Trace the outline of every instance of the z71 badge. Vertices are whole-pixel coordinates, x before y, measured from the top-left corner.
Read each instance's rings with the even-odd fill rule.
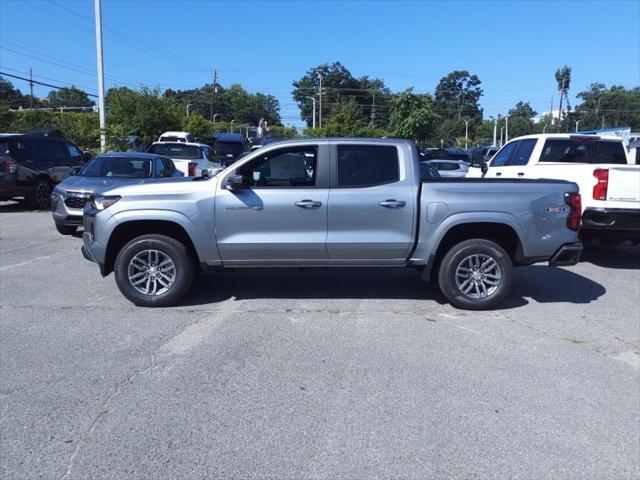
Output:
[[[568,211],[568,208],[563,206],[561,207],[547,207],[545,210],[546,213],[555,214],[563,213]]]

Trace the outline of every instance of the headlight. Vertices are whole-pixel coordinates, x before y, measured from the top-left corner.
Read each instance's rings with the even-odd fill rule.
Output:
[[[92,207],[98,210],[103,210],[110,207],[118,201],[122,197],[118,196],[103,196],[98,195],[90,197],[90,203]]]
[[[62,197],[66,194],[66,190],[63,189],[58,187],[55,187],[52,193],[52,195],[56,195]]]

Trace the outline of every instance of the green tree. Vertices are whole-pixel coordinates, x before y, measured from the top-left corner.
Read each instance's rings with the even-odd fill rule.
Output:
[[[22,94],[20,90],[14,87],[12,83],[0,76],[0,105],[2,105],[12,109],[25,108],[29,107],[30,103],[30,100],[28,96]]]
[[[184,131],[190,132],[194,137],[198,138],[203,139],[211,135],[213,131],[213,123],[205,118],[198,112],[196,112],[188,117],[184,117],[182,125],[183,132]]]
[[[292,95],[301,110],[301,118],[310,127],[313,123],[313,102],[312,97],[316,99],[317,120],[320,118],[320,78],[322,78],[322,120],[325,124],[336,112],[340,111],[343,104],[353,101],[359,105],[361,120],[371,127],[387,126],[390,97],[389,90],[381,79],[371,79],[367,76],[355,78],[347,68],[338,61],[332,64],[322,64],[310,69],[303,77],[293,83],[294,88]]]
[[[437,110],[439,114],[446,118],[482,118],[482,110],[479,105],[479,99],[483,95],[483,91],[480,87],[481,81],[476,75],[472,75],[466,70],[452,72],[441,79],[435,90],[435,101]]]
[[[55,108],[60,107],[86,107],[95,105],[95,102],[91,101],[86,93],[72,85],[71,87],[50,91],[47,97],[50,105]]]
[[[589,91],[581,92],[576,96],[582,100],[575,110],[579,120],[581,129],[596,129],[604,127],[629,126],[634,130],[640,129],[640,87],[628,89],[622,86],[613,86],[609,89],[600,83],[592,83]]]
[[[512,138],[533,133],[535,129],[534,127],[533,118],[538,114],[532,108],[529,103],[520,101],[513,108],[509,110],[509,132],[510,138]]]
[[[413,93],[413,88],[409,88],[403,92],[394,96],[392,102],[389,123],[389,127],[393,132],[397,136],[414,140],[421,145],[425,145],[431,140],[432,142],[440,117],[435,112],[434,103],[430,95]]]
[[[138,91],[125,87],[109,89],[106,97],[107,113],[107,125],[110,135],[117,136],[123,136],[133,134],[141,136],[146,144],[156,140],[163,131],[180,130],[186,111],[172,98],[163,97],[158,89],[150,89],[145,87]]]

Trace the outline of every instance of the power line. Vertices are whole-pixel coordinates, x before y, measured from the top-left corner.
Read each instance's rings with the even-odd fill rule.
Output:
[[[22,80],[36,84],[53,88],[60,90],[69,90],[69,87],[60,86],[34,80],[0,71],[0,75],[4,75],[5,76]],[[97,98],[98,96],[94,94],[91,94],[84,92],[88,96],[95,97]]]

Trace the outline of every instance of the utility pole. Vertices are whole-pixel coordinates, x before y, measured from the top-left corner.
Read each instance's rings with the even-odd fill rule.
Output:
[[[563,76],[562,83],[560,94],[559,109],[558,122],[557,129],[555,129],[559,132],[561,124],[562,117],[562,104],[565,81],[565,79]]]
[[[33,109],[33,98],[34,100],[33,93],[33,86],[32,73],[32,69],[30,66],[29,74],[30,94],[30,109]]]
[[[503,137],[504,127],[501,127],[500,130],[500,147],[502,147],[503,143]]]
[[[319,127],[322,128],[322,77],[320,73],[319,76]]]
[[[372,129],[375,125],[375,90],[373,93],[372,102],[371,121],[370,125]]]
[[[312,129],[315,129],[316,127],[316,101],[315,97],[307,97],[308,99],[312,100]]]
[[[213,71],[213,84],[212,99],[210,107],[210,120],[214,122],[214,114],[213,114],[215,102],[215,96],[217,92],[217,71],[215,68]]]
[[[101,147],[101,151],[105,152],[106,144],[106,131],[105,110],[104,83],[103,60],[102,32],[101,9],[101,0],[94,0],[95,15],[96,35],[97,63],[98,80],[99,112],[100,139]]]

